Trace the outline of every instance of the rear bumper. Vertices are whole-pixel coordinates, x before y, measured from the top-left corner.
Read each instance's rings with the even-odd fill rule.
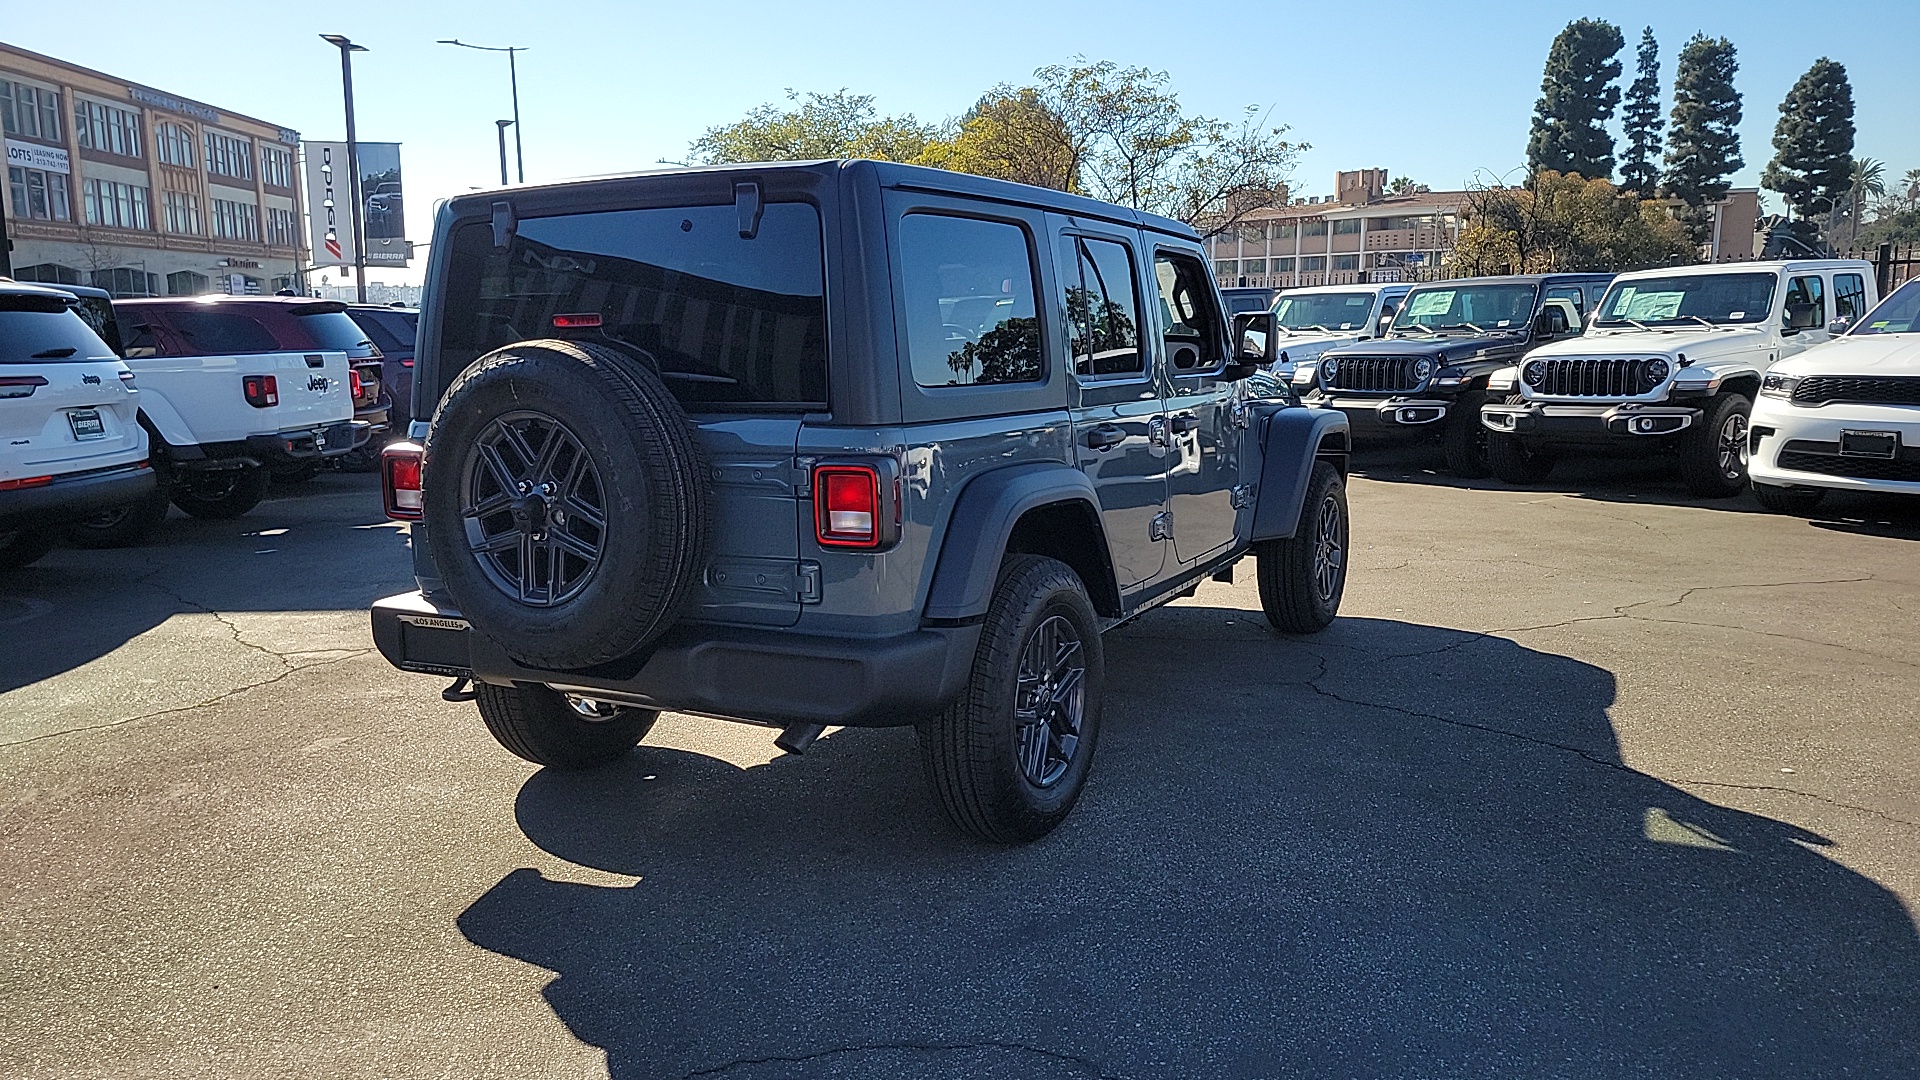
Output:
[[[304,463],[345,454],[366,443],[373,433],[372,426],[365,421],[355,420],[282,431],[271,435],[255,435],[242,440],[202,444],[192,447],[168,447],[175,463],[187,468],[230,468],[248,464],[272,466]]]
[[[0,530],[60,525],[109,509],[135,502],[152,492],[155,482],[154,470],[143,462],[89,471],[58,478],[45,486],[0,492]]]
[[[1544,441],[1566,438],[1578,441],[1616,437],[1623,440],[1655,439],[1678,434],[1699,422],[1704,410],[1686,406],[1636,404],[1570,404],[1527,402],[1518,404],[1486,404],[1481,411],[1481,421],[1489,430]]]
[[[417,591],[376,601],[371,612],[373,637],[383,656],[398,669],[452,677],[467,676],[490,684],[535,684],[640,707],[700,714],[775,726],[809,722],[837,726],[893,726],[914,724],[940,711],[960,695],[970,674],[980,626],[926,628],[889,638],[855,639],[733,627],[697,626],[677,628],[656,644],[636,669],[618,662],[587,671],[550,671],[515,663],[493,640],[472,630],[458,611],[436,604]]]

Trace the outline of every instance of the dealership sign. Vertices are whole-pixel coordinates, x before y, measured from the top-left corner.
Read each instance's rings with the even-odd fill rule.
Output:
[[[4,143],[7,166],[18,167],[65,174],[71,173],[70,158],[66,149],[16,141],[9,139]]]
[[[351,186],[345,142],[305,142],[304,147],[311,244],[314,265],[350,267],[356,265]],[[398,143],[357,143],[361,178],[360,184],[362,227],[367,242],[364,262],[369,265],[405,267],[412,251],[406,240]]]

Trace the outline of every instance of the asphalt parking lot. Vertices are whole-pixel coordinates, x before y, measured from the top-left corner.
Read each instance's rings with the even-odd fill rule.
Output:
[[[1265,630],[1249,571],[1113,634],[1107,724],[1088,793],[1070,823],[1038,845],[1000,850],[956,839],[923,788],[909,730],[838,732],[800,758],[777,758],[769,730],[670,716],[625,764],[582,776],[541,773],[495,747],[470,706],[441,702],[437,680],[393,672],[370,647],[368,601],[410,587],[404,529],[382,520],[372,477],[329,475],[232,523],[171,518],[155,547],[116,552],[63,551],[0,581],[1,1076],[16,1077],[1272,1077],[1914,1076],[1920,1056],[1920,653],[1920,511],[1887,501],[1836,499],[1815,522],[1765,515],[1748,499],[1695,503],[1657,467],[1595,464],[1532,492],[1454,483],[1413,451],[1362,460],[1352,490],[1355,561],[1341,621],[1321,637],[1291,641]]]

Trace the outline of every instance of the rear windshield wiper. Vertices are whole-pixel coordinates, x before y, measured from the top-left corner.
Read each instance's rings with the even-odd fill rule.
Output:
[[[67,347],[63,348],[52,348],[31,354],[30,359],[56,359],[70,357],[77,353],[77,348]]]

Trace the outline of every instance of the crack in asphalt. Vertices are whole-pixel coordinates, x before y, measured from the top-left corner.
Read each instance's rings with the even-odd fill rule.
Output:
[[[991,1049],[1026,1052],[1091,1070],[1098,1080],[1124,1080],[1119,1075],[1105,1072],[1097,1062],[1071,1054],[1023,1043],[988,1040],[962,1043],[886,1042],[837,1047],[805,1054],[779,1055],[739,1059],[685,1074],[686,1080],[702,1077],[719,1076],[736,1069],[764,1064],[797,1064],[837,1055],[892,1050],[916,1051],[934,1053]]]
[[[1751,784],[1717,781],[1656,777],[1664,782],[1685,786],[1728,788],[1739,790],[1774,792],[1802,797],[1834,806],[1859,812],[1911,827],[1920,828],[1920,821],[1913,821],[1873,808],[1845,802],[1815,793],[1777,785]]]

